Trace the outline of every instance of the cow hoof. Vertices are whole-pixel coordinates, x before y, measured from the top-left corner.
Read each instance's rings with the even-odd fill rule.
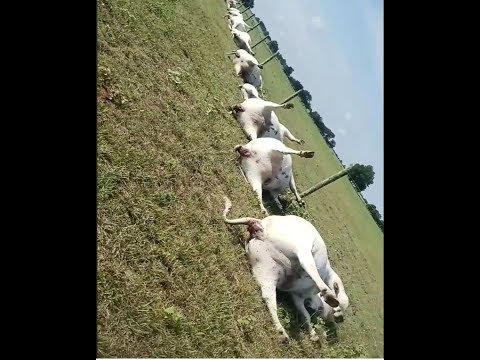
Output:
[[[316,334],[315,333],[310,335],[310,340],[314,342],[316,342],[320,340],[320,337]]]
[[[324,301],[329,305],[332,307],[335,307],[339,306],[339,302],[336,297],[332,294],[328,292],[324,295]]]
[[[314,157],[314,151],[302,151],[301,156],[302,157],[306,158],[310,158]]]
[[[298,202],[300,206],[305,207],[306,206],[306,202],[303,200],[299,200]]]
[[[285,333],[285,334],[282,333],[279,337],[279,338],[282,343],[286,343],[290,340],[289,336]]]
[[[344,321],[344,317],[342,313],[335,313],[334,315],[334,319],[336,323],[342,323]]]
[[[305,142],[303,139],[299,139],[298,144],[302,145],[306,143]]]

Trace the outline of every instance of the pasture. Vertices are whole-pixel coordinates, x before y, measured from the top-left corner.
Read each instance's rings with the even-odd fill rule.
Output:
[[[280,344],[259,290],[251,275],[242,245],[245,229],[228,227],[222,220],[223,194],[233,201],[231,216],[262,216],[255,195],[240,173],[233,146],[248,142],[226,107],[242,100],[232,65],[224,53],[235,48],[224,18],[224,0],[98,0],[97,5],[98,22],[97,53],[97,357],[104,357],[366,357],[383,357],[383,235],[346,178],[331,184],[306,198],[306,211],[292,204],[290,209],[307,217],[317,228],[326,242],[333,267],[342,278],[351,302],[344,323],[339,324],[337,344],[311,343],[300,326],[298,314],[287,303],[278,309],[281,321],[293,339],[289,344]],[[295,110],[277,110],[278,117],[296,136],[306,141],[302,148],[316,151],[313,159],[294,158],[294,171],[299,192],[342,168],[327,146],[299,100],[294,98]],[[268,100],[279,101],[294,92],[275,58],[263,70],[264,87]],[[255,47],[260,62],[271,54],[265,44]],[[253,44],[263,36],[258,27],[251,32]],[[301,146],[287,141],[288,146],[297,149]]]

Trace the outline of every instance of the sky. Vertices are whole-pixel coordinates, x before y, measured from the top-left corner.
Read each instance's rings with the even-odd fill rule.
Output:
[[[345,165],[356,163],[373,166],[375,173],[374,183],[362,192],[367,201],[375,205],[384,218],[384,180],[383,123],[384,100],[383,79],[384,29],[383,0],[255,0],[253,11],[264,23],[272,39],[278,42],[279,48],[288,65],[294,68],[293,77],[299,80],[312,96],[311,107],[321,115],[325,123],[335,134],[336,145],[335,150]]]

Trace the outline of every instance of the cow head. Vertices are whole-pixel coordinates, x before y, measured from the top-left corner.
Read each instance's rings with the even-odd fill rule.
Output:
[[[238,152],[240,156],[244,157],[248,157],[251,156],[251,151],[245,147],[241,145],[236,145],[234,148],[234,150]]]

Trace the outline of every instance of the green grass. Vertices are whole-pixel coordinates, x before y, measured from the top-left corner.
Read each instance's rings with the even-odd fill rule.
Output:
[[[288,344],[280,344],[257,286],[251,275],[241,242],[246,229],[228,227],[222,222],[223,195],[228,195],[233,203],[232,216],[261,216],[255,196],[239,172],[233,147],[247,140],[225,108],[242,100],[231,62],[226,59],[225,52],[235,48],[223,18],[224,0],[98,0],[97,180],[97,259],[97,356],[105,357],[336,357],[383,356],[383,236],[347,180],[341,180],[306,198],[308,214],[304,214],[319,229],[327,244],[332,263],[344,282],[352,303],[345,321],[339,328],[339,342],[333,345],[310,342],[299,325],[299,316],[286,305],[280,307],[279,314],[287,330],[294,339]],[[306,114],[299,100],[294,99],[296,110],[278,110],[279,118],[316,153],[313,159],[295,159],[294,169],[300,191],[336,171],[341,167]],[[280,100],[293,92],[275,59],[264,67],[264,80],[269,99]],[[268,55],[264,44],[256,47],[260,61]],[[259,38],[259,33],[254,30],[253,41]]]

